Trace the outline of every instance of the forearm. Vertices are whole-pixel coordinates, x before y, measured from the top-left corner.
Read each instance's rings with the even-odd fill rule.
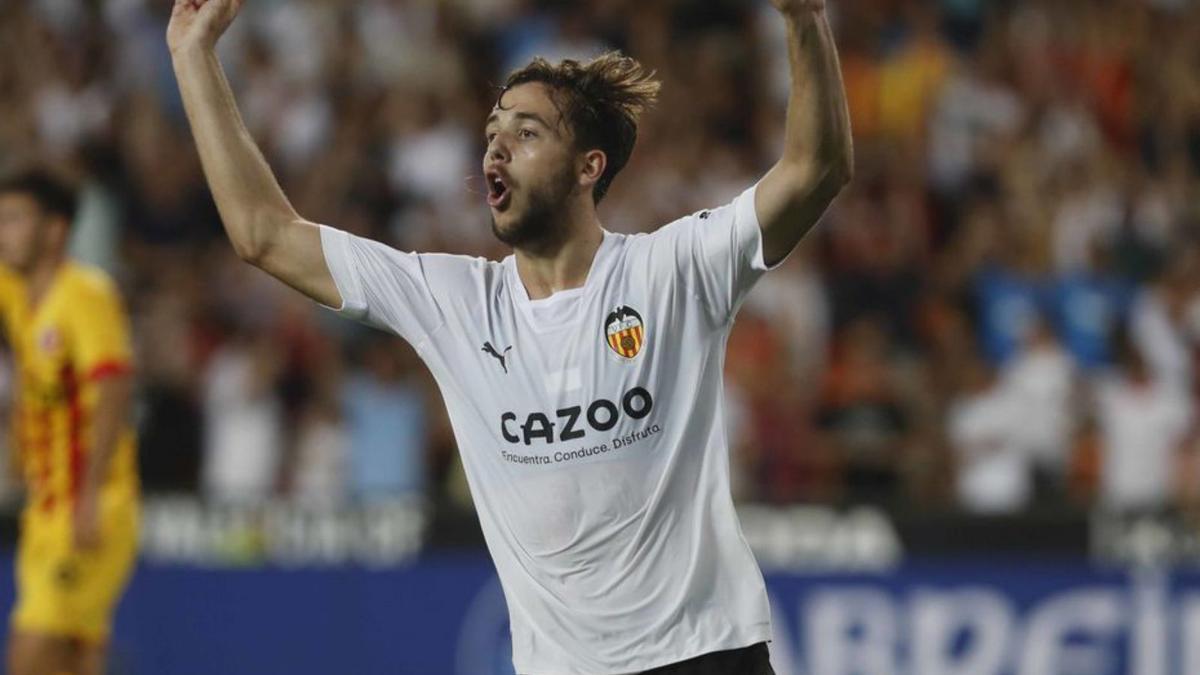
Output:
[[[824,9],[807,6],[790,6],[782,9],[787,28],[792,85],[786,116],[785,143],[780,159],[759,184],[756,194],[756,209],[763,235],[763,258],[768,265],[778,263],[796,246],[818,221],[853,173],[853,151],[849,117],[836,48]]]
[[[172,52],[173,64],[185,108],[206,177],[226,230],[239,256],[250,261],[260,259],[285,226],[299,219],[243,122],[230,87],[214,50],[206,47],[193,46]]]
[[[786,18],[791,79],[791,89],[786,120],[785,143],[780,163],[798,174],[800,179],[814,186],[829,176],[840,184],[849,179],[853,169],[853,148],[849,115],[839,61],[831,29],[825,11],[807,11]]]
[[[99,400],[94,413],[88,445],[89,449],[81,488],[85,495],[94,498],[99,495],[109,472],[111,461],[126,425],[131,408],[133,383],[132,376],[122,375],[105,379],[99,384],[100,390]]]

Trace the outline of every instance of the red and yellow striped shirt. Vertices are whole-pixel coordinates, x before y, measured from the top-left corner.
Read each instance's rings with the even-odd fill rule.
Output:
[[[0,314],[16,362],[17,380],[14,410],[14,437],[28,489],[27,514],[50,515],[72,508],[82,486],[92,437],[90,425],[98,402],[98,380],[131,371],[132,354],[127,316],[114,283],[104,272],[68,261],[59,269],[51,286],[37,306],[31,306],[24,282],[8,270],[0,270]],[[122,430],[103,492],[136,500],[138,488],[134,431],[128,426]]]

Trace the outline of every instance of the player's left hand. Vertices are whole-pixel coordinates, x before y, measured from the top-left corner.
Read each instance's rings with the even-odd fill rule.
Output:
[[[772,4],[782,13],[789,16],[798,16],[803,14],[823,11],[826,7],[826,0],[771,0]]]
[[[78,550],[96,549],[101,543],[101,531],[98,498],[94,495],[85,494],[81,494],[76,504],[74,523],[74,547]]]

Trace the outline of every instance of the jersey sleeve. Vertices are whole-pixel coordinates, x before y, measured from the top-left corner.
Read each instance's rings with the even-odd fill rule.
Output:
[[[76,370],[84,379],[93,380],[126,373],[132,370],[133,359],[128,318],[119,293],[114,284],[107,280],[98,280],[87,285],[80,293],[68,318],[70,334],[69,341],[72,361]]]
[[[421,254],[401,252],[384,244],[329,227],[321,226],[321,239],[325,260],[343,301],[342,307],[332,309],[347,317],[398,335],[418,349],[444,324],[444,317],[430,284],[426,260]]]
[[[763,242],[755,205],[756,186],[748,189],[727,205],[690,215],[667,225],[651,235],[649,248],[650,264],[660,270],[666,269],[685,281],[716,324],[724,325],[732,321],[740,304],[761,276],[771,268],[764,263]]]

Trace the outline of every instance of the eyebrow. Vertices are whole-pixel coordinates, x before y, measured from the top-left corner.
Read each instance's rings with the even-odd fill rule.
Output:
[[[518,112],[513,115],[518,120],[529,120],[537,123],[549,130],[553,130],[553,127],[549,124],[538,114],[529,112]],[[493,112],[488,118],[486,124],[489,126],[495,123],[499,122],[499,112]]]

